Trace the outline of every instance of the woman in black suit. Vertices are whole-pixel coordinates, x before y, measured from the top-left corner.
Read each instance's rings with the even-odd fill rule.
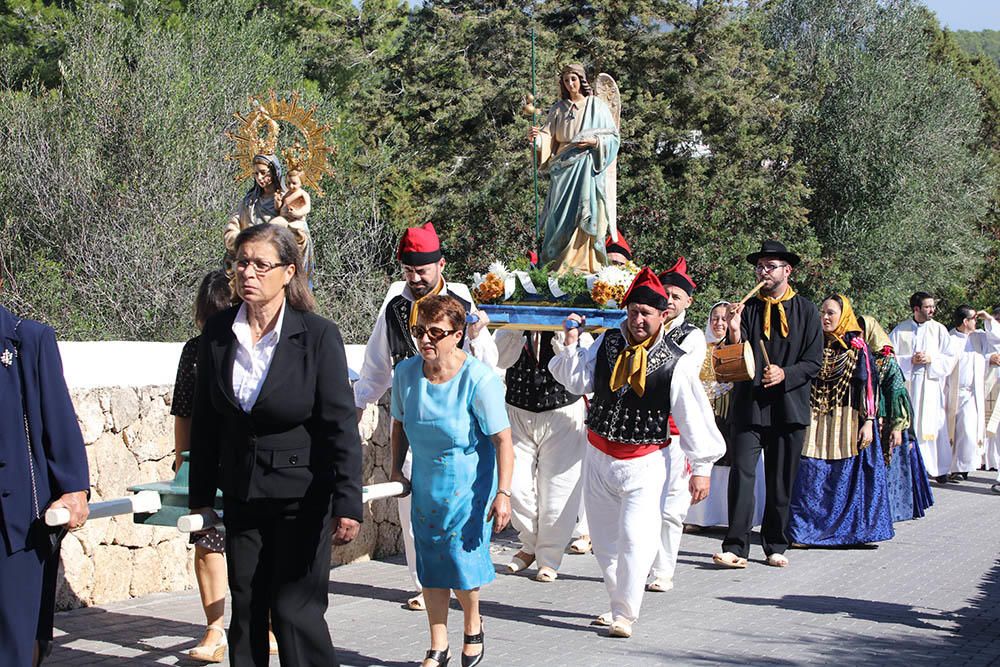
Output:
[[[316,302],[307,288],[296,238],[287,229],[265,224],[244,229],[235,241],[236,292],[243,303],[212,317],[204,328],[198,354],[198,373],[191,433],[190,508],[203,512],[213,505],[217,487],[222,490],[232,616],[229,631],[231,664],[268,665],[267,625],[270,611],[282,665],[337,665],[325,616],[332,543],[345,544],[356,537],[362,516],[361,447],[343,343],[337,325],[311,312]]]

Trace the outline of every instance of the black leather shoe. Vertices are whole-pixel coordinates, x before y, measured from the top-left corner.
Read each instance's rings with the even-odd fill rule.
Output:
[[[467,655],[463,652],[461,655],[461,663],[462,667],[473,667],[480,664],[483,659],[485,653],[484,636],[484,628],[481,620],[481,629],[479,633],[474,635],[464,634],[464,644],[479,644],[484,646],[479,654],[472,656]]]
[[[1000,483],[995,483],[990,486],[991,492],[992,492],[996,494],[1000,494]]]
[[[437,662],[439,667],[447,667],[450,660],[450,646],[443,650],[437,650],[431,649],[426,652],[424,660],[433,660]]]

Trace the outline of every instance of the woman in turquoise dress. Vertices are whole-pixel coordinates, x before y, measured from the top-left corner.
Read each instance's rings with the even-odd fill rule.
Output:
[[[444,667],[451,660],[446,625],[451,590],[464,611],[464,645],[460,660],[463,667],[478,665],[484,654],[482,621],[479,614],[479,587],[496,578],[489,550],[491,533],[501,531],[509,521],[513,450],[502,384],[494,370],[461,350],[466,314],[460,302],[449,296],[431,296],[421,300],[418,323],[411,329],[420,353],[396,365],[392,389],[392,480],[407,484],[401,468],[408,449],[413,451],[411,514],[418,576],[423,585],[432,645],[424,660],[423,667]]]

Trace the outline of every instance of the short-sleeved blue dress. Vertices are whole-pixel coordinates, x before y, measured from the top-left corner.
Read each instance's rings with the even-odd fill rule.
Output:
[[[413,456],[411,516],[416,549],[416,565],[419,578],[424,587],[470,590],[492,581],[495,577],[489,549],[492,523],[486,519],[496,491],[497,481],[495,449],[489,437],[509,427],[501,380],[490,367],[469,356],[455,377],[441,384],[431,384],[423,375],[423,357],[414,356],[398,364],[394,371],[392,391],[392,416],[402,423]]]

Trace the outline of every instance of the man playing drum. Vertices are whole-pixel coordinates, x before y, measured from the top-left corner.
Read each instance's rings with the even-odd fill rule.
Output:
[[[810,422],[810,385],[821,367],[824,341],[818,310],[814,304],[794,292],[787,280],[801,259],[778,241],[763,241],[760,251],[747,256],[747,261],[754,266],[758,280],[763,284],[759,295],[746,303],[731,305],[727,343],[750,342],[754,352],[755,370],[752,380],[736,382],[732,394],[733,433],[731,471],[729,482],[729,525],[722,552],[714,555],[713,560],[719,567],[746,568],[754,509],[754,487],[759,456],[764,453],[766,498],[761,529],[761,542],[769,565],[783,567],[787,565],[789,502],[800,458],[806,427]]]

